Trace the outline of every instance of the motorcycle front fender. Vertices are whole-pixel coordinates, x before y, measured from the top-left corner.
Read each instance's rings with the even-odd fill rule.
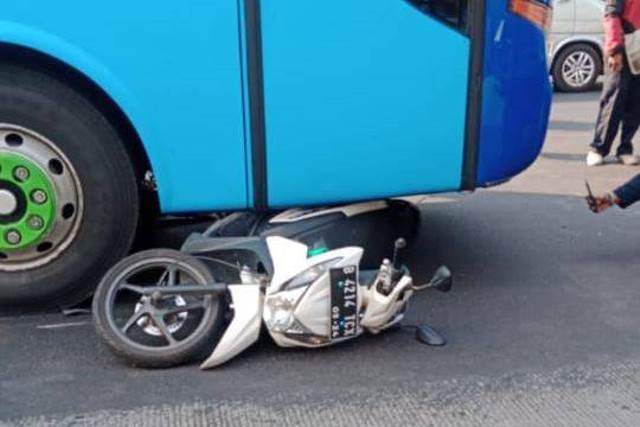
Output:
[[[387,296],[377,291],[375,285],[368,289],[365,294],[365,303],[366,307],[360,325],[371,333],[376,334],[398,322],[402,318],[398,316],[405,305],[413,294],[412,287],[413,282],[411,276],[405,275],[395,287],[391,294]]]
[[[264,296],[259,284],[251,285],[244,284],[228,286],[231,295],[234,313],[233,319],[210,357],[201,365],[201,369],[208,369],[216,367],[230,360],[245,350],[252,345],[258,340],[261,328],[264,302]]]

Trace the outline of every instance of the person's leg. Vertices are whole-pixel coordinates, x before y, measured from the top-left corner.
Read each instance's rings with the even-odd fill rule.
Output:
[[[597,119],[595,136],[591,146],[592,150],[604,156],[609,154],[612,145],[619,130],[621,121],[625,111],[627,96],[627,89],[631,75],[626,66],[620,73],[608,73],[605,80],[602,96],[600,102],[600,111]]]
[[[633,154],[633,139],[640,125],[640,76],[635,76],[631,75],[627,91],[626,107],[622,120],[622,128],[621,143],[617,150],[617,155],[620,156]]]

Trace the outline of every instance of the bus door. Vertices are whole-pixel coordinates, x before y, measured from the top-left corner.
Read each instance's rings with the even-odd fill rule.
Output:
[[[322,2],[303,0],[263,0],[259,2],[261,15],[262,75],[264,81],[265,197],[271,207],[303,205],[385,197],[404,194],[459,190],[463,184],[472,44],[468,32],[469,5],[466,0],[349,0],[330,0]]]

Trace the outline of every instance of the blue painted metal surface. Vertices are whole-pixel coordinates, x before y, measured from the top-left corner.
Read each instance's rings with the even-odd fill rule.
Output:
[[[478,185],[489,185],[507,180],[524,170],[537,158],[546,136],[552,95],[546,59],[544,34],[540,28],[508,11],[507,0],[488,0],[484,60],[484,77],[481,133],[478,162]]]
[[[459,190],[461,185],[471,40],[400,0],[362,0],[313,2],[304,0],[262,0],[269,202],[276,207],[371,199],[409,194]],[[24,0],[4,5],[0,21],[0,41],[29,47],[50,55],[78,69],[104,89],[130,118],[145,145],[157,178],[163,212],[180,212],[252,208],[253,204],[245,29],[242,0],[157,0],[151,8],[140,2],[111,1],[107,4],[68,0],[62,5],[46,0]],[[478,157],[478,184],[486,185],[512,177],[535,160],[544,139],[549,110],[550,96],[542,31],[508,12],[507,0],[488,0],[481,132]]]
[[[461,184],[470,48],[469,39],[400,0],[332,0],[321,2],[294,0],[262,0],[269,203],[273,206],[301,205],[385,197],[416,193],[458,190]]]
[[[200,211],[215,209],[241,209],[247,206],[246,167],[238,0],[157,0],[153,2],[114,0],[107,2],[68,0],[62,3],[49,0],[22,0],[4,4],[0,16],[0,41],[30,47],[64,61],[89,77],[105,90],[131,119],[146,147],[157,179],[162,208],[165,212]]]

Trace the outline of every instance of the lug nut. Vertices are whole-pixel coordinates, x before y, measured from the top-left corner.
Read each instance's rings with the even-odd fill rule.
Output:
[[[40,230],[44,225],[44,220],[40,217],[36,215],[34,215],[29,218],[28,223],[28,224],[30,228],[36,230]]]
[[[47,200],[47,195],[44,191],[40,190],[34,190],[31,194],[31,198],[34,203],[38,204],[42,204],[46,202]]]
[[[15,245],[19,244],[22,238],[21,234],[16,230],[8,230],[5,236],[5,240],[10,244]]]
[[[19,166],[14,169],[14,178],[19,181],[23,182],[29,179],[30,175],[29,171],[26,167]]]

